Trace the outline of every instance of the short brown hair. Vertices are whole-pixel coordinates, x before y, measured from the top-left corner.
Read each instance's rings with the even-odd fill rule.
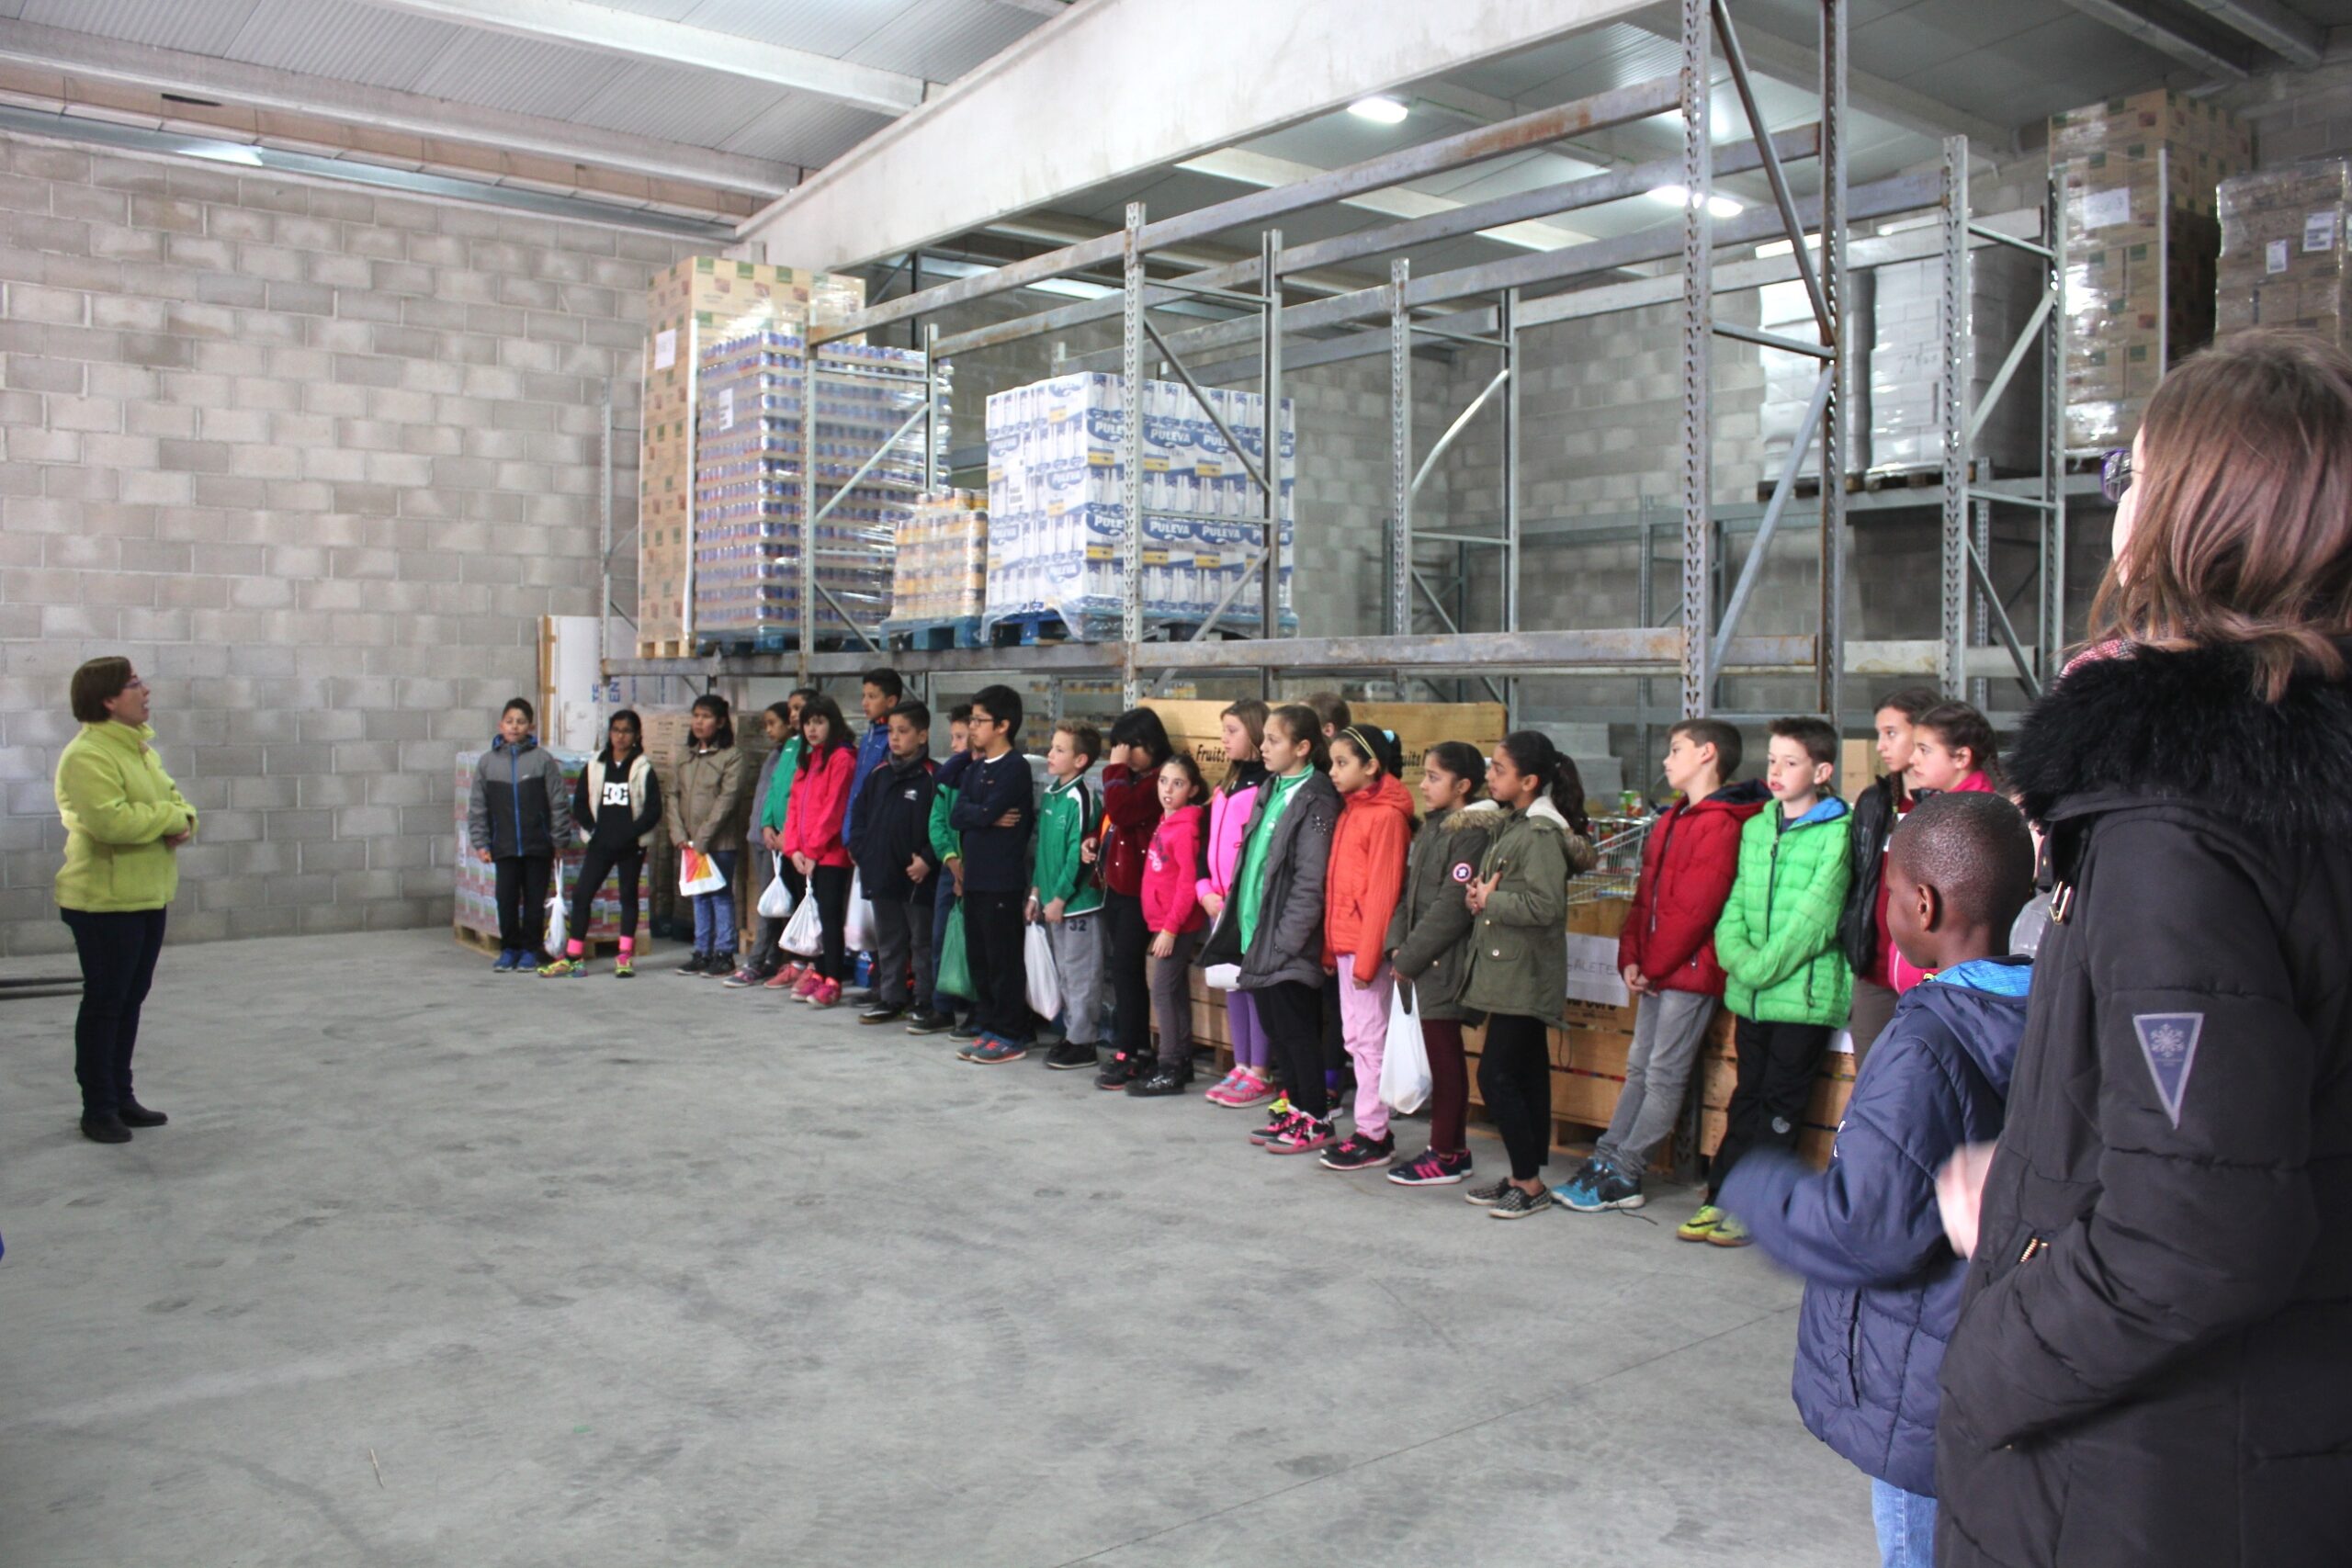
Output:
[[[1098,728],[1085,722],[1072,719],[1057,722],[1055,727],[1055,733],[1070,735],[1074,750],[1084,757],[1089,767],[1100,759],[1102,750],[1102,739]]]
[[[2352,359],[2311,333],[2261,331],[2236,334],[2191,357],[2159,383],[2143,424],[2146,456],[2132,535],[2100,582],[2090,616],[2094,642],[2117,639],[2170,649],[2234,644],[2252,657],[2256,693],[2275,703],[2300,664],[2341,680],[2346,661],[2332,640],[2352,631]]]
[[[1792,716],[1773,719],[1768,727],[1770,737],[1792,739],[1803,745],[1813,763],[1835,765],[1838,761],[1839,739],[1838,731],[1823,719],[1810,716]]]
[[[1674,736],[1688,736],[1695,746],[1712,746],[1715,749],[1717,776],[1720,783],[1728,784],[1737,773],[1743,761],[1744,749],[1741,736],[1736,728],[1720,719],[1700,717],[1684,719],[1672,726],[1669,731],[1669,745]]]
[[[1352,721],[1351,710],[1347,701],[1338,692],[1319,691],[1301,698],[1301,704],[1317,713],[1320,725],[1329,728],[1333,732],[1349,727]]]
[[[119,656],[107,656],[85,661],[74,671],[70,683],[70,705],[76,721],[92,724],[106,722],[111,716],[106,705],[127,691],[134,673],[130,660]]]

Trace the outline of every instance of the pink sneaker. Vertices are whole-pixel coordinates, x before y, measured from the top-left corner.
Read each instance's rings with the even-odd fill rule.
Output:
[[[843,989],[839,982],[831,979],[822,979],[815,992],[808,998],[808,1005],[816,1009],[830,1009],[839,1004]]]
[[[1317,1151],[1332,1144],[1335,1134],[1333,1123],[1328,1120],[1319,1121],[1301,1113],[1281,1133],[1267,1142],[1264,1146],[1269,1153],[1278,1155],[1297,1155]]]
[[[805,1002],[811,1000],[825,983],[824,979],[815,969],[811,968],[803,973],[792,991],[793,999]]]
[[[768,989],[789,990],[797,985],[805,972],[803,966],[793,964],[786,964],[764,982],[763,987]]]
[[[1212,1103],[1225,1104],[1224,1096],[1235,1088],[1241,1075],[1241,1069],[1236,1068],[1226,1075],[1205,1091],[1204,1097]]]
[[[1277,1091],[1271,1082],[1252,1069],[1238,1069],[1234,1087],[1216,1101],[1219,1104],[1229,1108],[1245,1109],[1258,1106],[1275,1097]]]

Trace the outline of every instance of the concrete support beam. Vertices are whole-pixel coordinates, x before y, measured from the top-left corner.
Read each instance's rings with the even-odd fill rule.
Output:
[[[2224,55],[2183,34],[2154,16],[2123,0],[2063,0],[2073,8],[2216,81],[2243,81],[2252,73],[2245,62]]]
[[[767,196],[791,189],[799,178],[796,166],[562,121],[112,39],[67,29],[0,17],[0,59],[162,92],[176,92],[414,136],[490,146],[572,163],[583,163],[650,176]]]
[[[365,4],[455,24],[640,61],[715,72],[888,114],[902,114],[922,103],[926,85],[920,79],[816,53],[577,0],[361,0]]]
[[[2325,29],[2276,0],[2183,0],[2184,4],[2301,68],[2310,69],[2320,64],[2326,51]]]
[[[1184,9],[1184,30],[1222,42],[1216,53],[1168,48],[1169,9],[1156,0],[1085,0],[836,160],[789,197],[747,222],[741,235],[801,265],[841,268],[951,238],[1091,187],[1182,162],[1414,81],[1617,18],[1639,9],[1638,0],[1466,0],[1439,7],[1419,0],[1195,0]]]

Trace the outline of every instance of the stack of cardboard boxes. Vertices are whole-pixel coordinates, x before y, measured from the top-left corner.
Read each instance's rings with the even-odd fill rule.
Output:
[[[830,325],[864,309],[865,284],[858,277],[702,257],[684,260],[653,279],[649,295],[639,464],[639,650],[646,656],[682,655],[688,623],[695,478],[695,370],[703,344],[777,326]]]
[[[986,496],[971,491],[953,491],[918,496],[898,531],[889,630],[977,620],[984,609],[989,525]]]
[[[2168,366],[2211,339],[2220,228],[2215,217],[2217,186],[2252,165],[2252,134],[2223,110],[2169,90],[2158,90],[2052,117],[2049,131],[2053,175],[2060,186],[2065,260],[2067,448],[2083,452],[2128,445],[2136,434],[2147,400]]]
[[[2340,347],[2346,344],[2346,218],[2352,216],[2352,159],[2332,158],[2225,179],[2219,191],[2221,238],[2216,330],[2225,333],[2257,327],[2287,327],[2317,333]]]

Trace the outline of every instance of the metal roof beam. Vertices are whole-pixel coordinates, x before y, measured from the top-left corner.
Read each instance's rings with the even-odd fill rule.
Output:
[[[2244,61],[2228,58],[2122,0],[2063,0],[2067,6],[2210,77],[2228,81],[2243,81],[2252,73]]]
[[[794,92],[810,94],[883,114],[901,115],[922,105],[927,86],[921,79],[794,49],[576,0],[361,0],[365,4],[450,23],[631,59],[724,73]]]
[[[2325,29],[2277,0],[2180,0],[2183,4],[2203,14],[2220,25],[2279,55],[2296,66],[2310,69],[2321,63],[2326,51]]]
[[[1343,107],[1369,93],[1408,92],[1410,84],[1623,17],[1651,0],[1464,0],[1436,8],[1424,0],[1351,0],[1345,5],[1267,4],[1267,0],[1189,0],[1180,9],[1184,37],[1215,40],[1215,49],[1170,48],[1171,7],[1163,0],[1082,0],[831,163],[791,197],[748,220],[741,234],[803,265],[834,270],[981,230],[1004,218],[1065,202],[1072,194],[1141,176]]]
[[[800,177],[796,166],[563,121],[113,39],[76,31],[0,17],[0,59],[165,92],[176,92],[420,137],[483,145],[644,175],[765,195],[791,189]]]

